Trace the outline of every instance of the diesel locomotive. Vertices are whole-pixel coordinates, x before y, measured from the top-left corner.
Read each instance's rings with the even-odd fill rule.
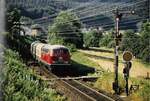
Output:
[[[39,42],[33,42],[31,45],[30,49],[31,53],[36,60],[42,63],[50,68],[60,65],[58,66],[66,66],[70,65],[70,60],[71,56],[68,48],[62,45],[54,45],[46,44]]]

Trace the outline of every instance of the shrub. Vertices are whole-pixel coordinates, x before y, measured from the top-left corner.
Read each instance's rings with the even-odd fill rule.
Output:
[[[70,43],[76,45],[77,48],[82,48],[83,46],[83,35],[80,30],[81,26],[81,23],[78,18],[75,14],[63,11],[62,12],[61,11],[55,19],[53,25],[49,27],[49,35],[50,37],[53,33],[57,36],[56,38],[58,37],[63,38],[63,39],[66,43]],[[52,38],[48,39],[51,40],[51,39]]]
[[[131,81],[135,84],[139,84],[140,85],[140,89],[137,91],[131,94],[130,99],[131,97],[131,100],[135,101],[133,100],[142,101],[150,101],[150,84],[149,80],[144,80],[142,79],[138,80],[140,79],[135,79]]]
[[[2,83],[3,89],[4,101],[55,101],[53,100],[57,99],[57,101],[63,101],[66,99],[63,97],[59,97],[57,93],[53,90],[50,88],[48,88],[48,84],[45,82],[41,80],[41,78],[36,75],[30,70],[27,68],[25,64],[24,65],[22,61],[20,58],[19,54],[14,52],[10,50],[6,50],[5,53],[5,67],[4,80],[3,85]]]
[[[76,46],[74,44],[68,43],[65,45],[69,48],[70,52],[74,52],[77,51]]]
[[[112,48],[115,47],[115,42],[114,41],[110,41],[108,45],[107,46],[108,48]]]
[[[114,43],[114,40],[111,32],[109,32],[109,33],[102,36],[104,37],[100,40],[99,45],[99,46],[110,47],[108,48],[112,47],[112,43]]]
[[[90,31],[84,34],[84,44],[86,48],[91,47],[99,47],[99,42],[102,36],[102,33],[98,31],[94,30]]]
[[[150,47],[148,47],[144,49],[140,55],[140,56],[142,60],[147,62],[150,63]]]
[[[71,43],[67,43],[61,38],[55,35],[53,35],[52,37],[51,35],[51,40],[49,40],[49,43],[53,45],[60,44],[58,45],[63,45],[69,48],[70,52],[74,52],[78,49],[76,49],[76,45]]]
[[[123,36],[121,46],[121,50],[123,51],[127,50],[132,52],[134,56],[139,57],[139,54],[141,51],[142,44],[141,43],[140,36],[136,34],[131,30],[129,30],[125,32]]]
[[[150,38],[150,32],[149,34],[150,30],[150,22],[146,21],[148,22],[144,23],[142,27],[143,27],[141,33],[140,32],[142,45],[140,46],[142,46],[141,49],[142,50],[140,54],[140,58],[144,61],[148,62],[149,64],[150,60],[150,46],[149,48],[150,44],[150,40],[149,42]]]
[[[64,43],[64,42],[63,38],[61,38],[55,34],[54,33],[50,35],[49,38],[49,43],[53,45],[56,44],[58,44],[63,45]]]

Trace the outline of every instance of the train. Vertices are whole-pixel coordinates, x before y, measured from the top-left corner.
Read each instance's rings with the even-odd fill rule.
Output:
[[[49,69],[53,68],[57,66],[68,66],[70,65],[70,61],[71,57],[70,52],[68,48],[62,45],[53,45],[42,43],[37,41],[32,43],[31,44],[30,49],[32,56],[33,54],[34,59],[48,67]]]

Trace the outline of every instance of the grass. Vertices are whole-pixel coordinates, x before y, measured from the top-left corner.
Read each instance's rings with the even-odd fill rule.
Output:
[[[114,68],[114,64],[112,60],[108,59],[100,59],[92,58],[85,54],[86,53],[92,55],[98,56],[105,57],[113,58],[113,53],[93,51],[84,50],[80,50],[78,51],[73,53],[72,56],[72,60],[79,64],[81,65],[79,66],[92,67],[104,71],[103,73],[99,73],[89,74],[91,75],[95,75],[100,77],[97,81],[92,83],[92,87],[93,86],[98,89],[106,91],[109,93],[114,93],[113,89],[112,88],[112,83],[114,80],[114,72],[113,74]],[[138,85],[140,85],[140,89],[137,91],[131,94],[127,99],[129,99],[132,101],[149,101],[150,97],[150,84],[148,81],[144,80],[141,78],[138,77],[141,76],[146,76],[146,72],[150,70],[149,66],[150,66],[149,64],[145,64],[143,63],[138,59],[133,59],[132,61],[133,65],[131,69],[129,81],[129,88],[131,84]],[[119,68],[119,84],[123,94],[124,95],[125,82],[122,71],[124,67],[124,66],[121,59],[122,57],[120,52],[119,57],[120,55]]]
[[[99,69],[99,67],[101,67],[105,69],[105,70],[109,70],[113,72],[114,70],[114,65],[113,58],[114,60],[114,55],[113,53],[103,52],[96,51],[90,50],[78,50],[81,52],[92,55],[97,57],[101,57],[100,58],[88,57],[88,60],[89,58],[92,62],[93,61],[99,65],[99,66],[95,68]],[[144,77],[143,76],[145,77],[148,71],[150,74],[150,65],[148,64],[144,64],[146,63],[141,62],[141,60],[133,58],[132,63],[132,67],[130,73],[132,77],[136,77],[140,76]],[[122,56],[121,52],[119,55],[119,61],[120,59],[119,64],[119,73],[122,73],[124,67]],[[113,60],[108,59],[106,58],[110,58]],[[104,59],[105,58],[107,59]]]
[[[104,72],[104,74],[100,76],[100,78],[94,83],[94,87],[96,87],[98,89],[102,89],[109,92],[113,93],[114,91],[112,89],[112,82],[114,81],[114,77],[113,73],[112,73],[114,70],[114,64],[113,60],[111,60],[108,58],[114,58],[114,56],[113,52],[100,51],[88,50],[79,50],[81,53],[88,54],[98,57],[101,57],[99,58],[89,57],[87,56],[88,59],[100,65],[94,68],[101,69],[100,67],[102,67],[105,71],[107,70],[112,71],[110,72]],[[132,93],[128,98],[129,99],[132,101],[149,101],[150,99],[150,84],[148,80],[147,81],[142,78],[139,78],[139,76],[146,77],[147,72],[149,72],[150,74],[150,64],[146,63],[144,63],[139,59],[133,58],[132,63],[132,67],[130,73],[129,85],[133,84],[140,85],[140,89],[136,92]],[[121,62],[123,61],[122,57],[122,53],[119,53],[119,76],[120,85],[122,89],[125,87],[125,82],[124,80],[122,70],[123,72],[124,64]],[[103,48],[99,50],[108,50],[105,48]],[[105,58],[103,57],[109,57],[107,58],[109,59]],[[113,51],[112,49],[111,51]]]
[[[96,67],[100,66],[95,62],[94,62],[89,59],[88,58],[88,57],[84,55],[85,54],[78,51],[77,52],[73,52],[72,55],[71,59],[77,63],[90,67],[98,68]]]
[[[48,83],[42,80],[41,79],[40,77],[35,74],[34,73],[31,69],[27,68],[27,67],[23,62],[19,54],[20,53],[15,52],[11,50],[6,50],[4,56],[5,64],[4,64],[5,69],[3,71],[4,80],[2,85],[3,89],[3,95],[4,93],[3,100],[6,101],[66,101],[67,99],[63,96],[59,95],[55,90],[49,87]]]
[[[87,56],[85,53],[96,56],[105,57],[113,58],[114,56],[114,54],[110,52],[109,53],[107,52],[89,51],[90,50],[80,50],[78,51],[73,53],[72,56],[72,60],[76,62],[77,63],[84,65],[88,67],[91,67],[102,70],[103,68],[105,72],[98,74],[96,73],[92,75],[96,75],[101,77],[95,82],[91,84],[95,87],[95,88],[104,90],[110,93],[114,93],[114,91],[112,89],[112,83],[114,80],[114,74],[112,73],[114,70],[114,64],[112,60],[108,59],[98,59]],[[130,73],[129,84],[129,88],[131,84],[138,85],[140,85],[140,89],[137,91],[131,94],[127,99],[129,99],[132,101],[149,101],[150,99],[150,85],[149,80],[144,80],[143,78],[139,78],[139,76],[146,76],[146,73],[149,72],[150,72],[150,65],[144,63],[140,61],[142,60],[136,59],[134,58],[132,61],[132,67]],[[120,52],[119,57],[119,84],[123,90],[125,86],[125,82],[122,71],[124,67],[124,65],[122,62],[122,55]],[[107,50],[104,48],[103,48],[103,49]],[[106,72],[109,71],[111,72]]]
[[[99,79],[98,77],[98,80],[94,83],[94,87],[98,89],[106,91],[110,93],[114,93],[114,90],[112,88],[112,82],[114,82],[114,73],[110,72],[107,72],[107,71],[103,73]],[[119,75],[119,86],[122,91],[123,91],[123,90],[125,86],[125,81],[122,75]]]

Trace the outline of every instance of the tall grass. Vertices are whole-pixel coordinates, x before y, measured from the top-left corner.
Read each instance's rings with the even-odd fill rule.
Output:
[[[106,91],[110,93],[114,93],[113,89],[112,88],[112,84],[114,81],[114,73],[110,72],[106,72],[106,71],[101,75],[103,76],[99,76],[101,77],[95,82],[94,87],[98,88],[96,89],[101,89]],[[120,75],[119,76],[119,86],[121,91],[123,91],[125,86],[125,82],[124,78]]]
[[[5,53],[5,70],[2,72],[6,72],[4,74],[3,91],[4,98],[3,101],[65,101],[65,98],[57,94],[57,92],[53,89],[49,88],[47,83],[40,78],[40,77],[34,74],[34,72],[27,68],[27,66],[23,63],[21,58],[20,57],[18,53],[14,52],[11,50],[6,50]]]

